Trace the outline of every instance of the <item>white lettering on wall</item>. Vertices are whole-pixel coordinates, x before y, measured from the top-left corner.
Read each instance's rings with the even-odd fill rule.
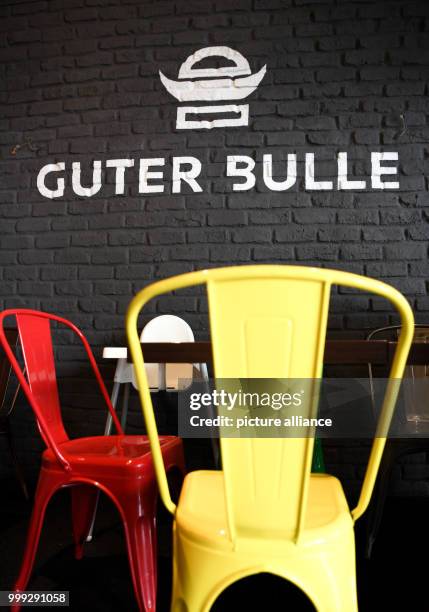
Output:
[[[314,181],[315,174],[315,170],[314,153],[307,153],[305,156],[305,185],[306,189],[311,190],[333,190],[333,185],[332,181]]]
[[[348,180],[348,165],[347,152],[338,152],[338,173],[337,186],[338,190],[351,190],[366,189],[366,181],[361,180],[353,181]]]
[[[254,187],[256,182],[256,178],[253,172],[255,165],[255,161],[250,157],[242,155],[233,155],[227,157],[227,177],[243,177],[247,180],[243,182],[233,184],[233,191],[245,191]],[[244,167],[238,168],[236,164],[244,164]]]
[[[92,186],[84,187],[81,183],[81,162],[61,162],[47,164],[40,169],[37,176],[37,189],[42,196],[51,199],[64,196],[66,186],[70,186],[78,196],[90,197],[98,193],[104,185],[102,178],[102,166],[115,169],[114,193],[122,196],[125,192],[125,181],[134,182],[138,172],[139,193],[144,194],[164,193],[171,186],[172,195],[182,193],[184,183],[195,193],[202,193],[203,187],[198,179],[202,171],[202,162],[194,156],[172,156],[171,158],[109,159],[104,162],[94,160],[92,171]],[[318,165],[314,153],[307,153],[301,158],[295,153],[288,153],[285,160],[276,164],[281,168],[284,163],[286,168],[280,171],[281,180],[273,177],[275,163],[271,153],[263,154],[262,162],[256,163],[254,157],[246,155],[226,155],[226,176],[232,178],[232,191],[249,191],[255,187],[257,178],[271,192],[284,192],[296,185],[302,161],[305,161],[304,189],[311,191],[354,190],[370,189],[400,189],[399,181],[382,180],[384,175],[394,175],[398,173],[397,165],[384,165],[384,162],[398,162],[398,152],[371,152],[371,179],[352,179],[349,175],[348,156],[347,152],[338,152],[337,159],[337,180],[315,180]],[[163,170],[168,162],[171,166]]]
[[[37,179],[37,187],[40,194],[45,197],[51,199],[58,197],[64,196],[65,181],[63,177],[57,178],[56,190],[52,190],[46,187],[45,182],[47,175],[53,172],[57,172],[64,171],[65,167],[65,162],[61,162],[54,164],[48,164],[42,167],[38,174]]]
[[[90,197],[94,195],[100,191],[102,185],[101,178],[101,161],[93,161],[93,170],[92,187],[83,187],[81,184],[81,162],[72,162],[72,185],[74,193],[79,196]]]
[[[159,172],[149,171],[149,168],[155,166],[165,166],[165,158],[155,158],[151,159],[140,159],[139,178],[139,193],[164,193],[164,184],[148,184],[148,180],[153,179],[163,179],[163,171]]]
[[[384,174],[397,174],[397,168],[393,166],[381,166],[382,161],[398,161],[398,152],[371,152],[371,166],[372,170],[371,175],[371,184],[373,189],[399,189],[399,182],[393,181],[387,181],[383,182],[380,177]]]
[[[125,169],[129,168],[134,166],[134,159],[116,159],[114,160],[106,160],[106,168],[116,168],[115,179],[115,194],[119,195],[124,194],[125,190],[124,179],[125,173]]]
[[[190,186],[193,192],[202,192],[202,189],[195,179],[200,175],[202,166],[200,161],[197,158],[189,156],[182,157],[173,157],[172,182],[172,193],[181,193],[181,182],[184,181]],[[190,166],[190,168],[183,171],[181,165]]]
[[[287,178],[282,181],[276,181],[272,178],[273,174],[273,169],[272,154],[267,154],[263,156],[263,177],[265,185],[272,191],[284,191],[289,189],[296,183],[297,173],[297,165],[296,154],[287,154]]]

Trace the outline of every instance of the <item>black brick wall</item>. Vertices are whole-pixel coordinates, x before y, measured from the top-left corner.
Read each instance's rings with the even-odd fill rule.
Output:
[[[429,200],[426,175],[428,152],[429,5],[425,2],[320,0],[218,0],[206,1],[92,0],[0,1],[0,221],[1,307],[27,306],[57,312],[77,322],[87,334],[99,355],[102,344],[124,343],[124,311],[133,293],[154,279],[207,266],[276,262],[335,267],[384,279],[408,295],[418,322],[429,322],[428,272]],[[266,64],[268,70],[259,88],[245,101],[250,103],[250,126],[207,130],[175,130],[177,103],[160,83],[158,70],[175,80],[180,64],[199,47],[229,45],[247,57],[253,73]],[[337,151],[348,152],[351,178],[370,180],[370,151],[398,151],[400,190],[331,191],[325,192],[306,191],[302,181],[304,153],[315,152],[319,180],[335,180]],[[396,320],[383,302],[364,296],[352,301],[347,290],[333,296],[330,333],[358,334]],[[124,195],[114,195],[114,169],[105,170],[106,159],[165,158],[165,193],[145,196],[138,193],[137,168],[127,170]],[[161,299],[153,310],[182,314],[202,338],[206,325],[206,306],[200,294],[190,290],[179,297]],[[202,162],[201,193],[194,193],[185,185],[181,194],[171,194],[171,157],[193,155]],[[262,154],[273,154],[275,176],[280,181],[288,152],[298,154],[298,184],[286,193],[268,191],[262,180]],[[248,192],[232,192],[231,184],[239,179],[225,178],[226,155],[248,155],[256,159],[257,186]],[[64,197],[50,200],[40,195],[35,184],[38,172],[46,163],[66,162],[66,189]],[[83,185],[91,181],[93,160],[103,160],[103,186],[94,198],[77,197],[70,188],[71,162],[81,161]],[[408,491],[410,479],[422,477],[407,464],[398,488]],[[59,355],[65,367],[76,374],[75,355],[66,348]],[[69,414],[72,422],[82,421],[83,409]]]

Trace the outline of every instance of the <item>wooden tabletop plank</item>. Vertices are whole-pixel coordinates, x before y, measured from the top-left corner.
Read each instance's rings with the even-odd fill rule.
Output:
[[[324,360],[326,364],[358,364],[369,363],[382,365],[389,362],[389,343],[384,340],[367,341],[363,340],[327,340]],[[143,343],[143,350],[144,358],[147,363],[160,363],[164,362],[173,363],[189,362],[194,363],[208,363],[212,361],[211,344],[208,340],[190,343]]]
[[[325,346],[324,363],[328,365],[354,365],[370,363],[374,365],[378,364],[383,365],[388,364],[389,354],[388,342],[384,340],[373,340],[369,341],[363,340],[327,340]]]
[[[396,342],[384,340],[327,340],[325,348],[324,361],[325,365],[356,365],[370,363],[374,365],[388,365],[391,361],[397,346]],[[198,341],[185,343],[171,343],[165,342],[143,343],[143,353],[146,363],[212,363],[211,341]],[[429,365],[429,344],[419,343],[414,343],[411,348],[407,364],[420,365]]]
[[[211,363],[212,359],[211,342],[207,341],[199,341],[197,342],[182,342],[178,343],[154,342],[142,344],[144,358],[147,363]]]
[[[417,342],[412,344],[408,357],[407,362],[408,365],[429,365],[429,343],[421,343]],[[396,342],[388,342],[389,348],[389,361],[393,360],[393,357],[397,344]]]

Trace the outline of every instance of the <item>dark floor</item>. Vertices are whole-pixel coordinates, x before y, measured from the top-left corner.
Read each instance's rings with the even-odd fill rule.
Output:
[[[94,541],[86,546],[86,556],[80,562],[74,559],[71,538],[69,492],[63,490],[53,499],[49,508],[34,572],[29,588],[35,590],[68,590],[70,594],[70,610],[77,611],[106,612],[136,610],[125,550],[122,528],[113,508],[107,500],[102,501],[97,519]],[[387,504],[379,537],[375,545],[372,560],[368,562],[362,558],[362,538],[365,526],[363,520],[357,527],[357,576],[360,612],[388,611],[429,612],[429,575],[428,571],[429,529],[429,498],[390,498]],[[22,553],[27,523],[31,505],[25,502],[15,480],[2,480],[1,484],[0,523],[0,589],[10,589],[16,576]],[[299,612],[313,609],[282,581],[271,576],[260,575],[237,584],[222,595],[213,609],[219,612],[232,610],[285,611]],[[170,528],[163,517],[160,538],[158,612],[169,610],[171,572],[171,559],[169,555]]]

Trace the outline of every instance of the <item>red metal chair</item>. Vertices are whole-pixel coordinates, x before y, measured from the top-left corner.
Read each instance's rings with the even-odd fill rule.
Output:
[[[42,462],[21,570],[15,585],[15,591],[25,590],[31,574],[46,507],[51,497],[60,488],[71,487],[73,529],[76,559],[82,558],[84,543],[90,527],[98,490],[103,491],[115,504],[123,521],[134,589],[140,610],[152,611],[156,610],[156,505],[158,493],[149,442],[146,436],[125,436],[113,408],[89,344],[81,332],[70,322],[54,315],[30,310],[5,310],[0,315],[0,341],[36,417],[39,429],[47,448],[43,453]],[[70,441],[61,418],[51,333],[51,320],[64,325],[77,334],[83,345],[116,428],[119,435],[81,438]],[[184,459],[181,439],[173,436],[163,436],[162,449],[166,470],[178,469],[184,475]],[[25,365],[25,375],[7,340],[4,327],[5,317],[15,316]]]

